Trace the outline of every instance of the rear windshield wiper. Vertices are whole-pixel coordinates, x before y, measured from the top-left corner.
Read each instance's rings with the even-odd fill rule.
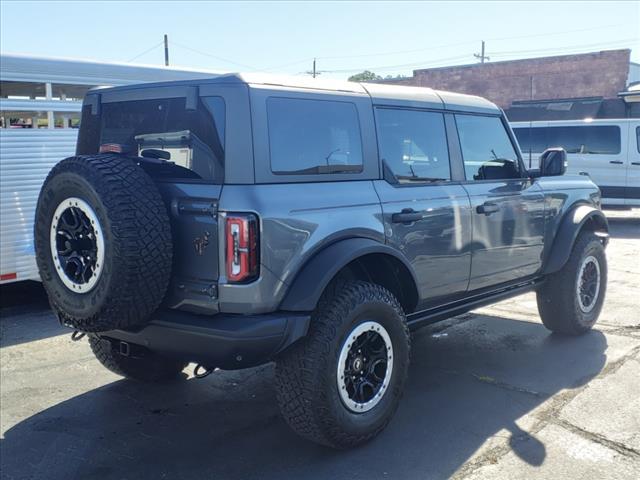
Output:
[[[290,174],[320,174],[343,173],[356,173],[362,171],[362,165],[349,165],[331,164],[329,165],[320,165],[303,169],[290,171],[278,171],[273,173]]]

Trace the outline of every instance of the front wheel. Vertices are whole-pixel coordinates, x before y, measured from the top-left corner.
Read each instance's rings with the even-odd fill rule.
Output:
[[[537,302],[540,315],[545,326],[553,332],[570,335],[579,335],[591,329],[597,320],[604,302],[607,282],[607,265],[604,247],[601,240],[591,232],[581,234],[577,239],[568,260],[561,270],[550,275],[537,293]]]
[[[397,408],[408,372],[410,347],[410,341],[404,313],[396,298],[381,286],[363,282],[353,282],[342,285],[338,293],[322,302],[312,317],[308,336],[279,359],[276,368],[277,398],[285,420],[295,432],[312,441],[335,448],[348,448],[367,442],[385,428]]]

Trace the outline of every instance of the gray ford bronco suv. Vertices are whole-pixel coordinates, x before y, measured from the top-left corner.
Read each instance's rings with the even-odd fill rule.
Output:
[[[49,174],[38,200],[35,232],[38,267],[52,307],[63,324],[85,334],[99,362],[124,377],[156,382],[177,377],[190,361],[196,364],[196,377],[217,369],[240,369],[274,361],[277,397],[284,418],[297,433],[320,444],[341,448],[356,446],[380,433],[395,412],[408,374],[411,330],[527,291],[536,291],[542,323],[554,333],[576,335],[588,331],[595,323],[606,295],[608,222],[600,210],[600,192],[588,176],[564,176],[566,155],[562,149],[546,150],[537,169],[526,169],[516,141],[501,110],[482,98],[410,87],[294,79],[232,74],[201,80],[149,84],[93,90],[85,97],[76,155],[57,164]]]

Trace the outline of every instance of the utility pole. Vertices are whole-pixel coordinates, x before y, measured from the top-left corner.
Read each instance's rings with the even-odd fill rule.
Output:
[[[480,63],[483,64],[485,63],[485,60],[489,60],[491,59],[487,56],[485,56],[485,42],[486,41],[482,40],[481,47],[481,53],[479,54],[474,54],[474,57],[480,59]]]
[[[166,34],[164,34],[164,52],[165,62],[165,66],[169,66],[169,59],[168,40],[168,35]]]
[[[312,70],[307,71],[303,72],[300,73],[304,73],[308,75],[312,75],[313,78],[316,78],[316,76],[321,74],[323,72],[316,69],[316,58],[313,59]]]

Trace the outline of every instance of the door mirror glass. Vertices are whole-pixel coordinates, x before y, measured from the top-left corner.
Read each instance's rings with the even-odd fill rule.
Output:
[[[562,147],[553,147],[545,150],[540,157],[539,164],[539,171],[540,176],[561,176],[566,172],[567,160],[567,153]]]

